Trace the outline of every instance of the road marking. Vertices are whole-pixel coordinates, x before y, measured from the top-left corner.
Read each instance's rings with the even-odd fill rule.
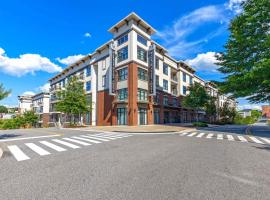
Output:
[[[117,138],[106,136],[93,135],[93,136],[101,138],[110,139],[112,140],[119,139]]]
[[[237,136],[241,142],[248,142],[247,139],[242,136]]]
[[[66,142],[61,140],[55,139],[51,140],[55,142],[56,142],[69,147],[74,149],[81,148],[79,146]]]
[[[90,142],[98,144],[98,143],[102,143],[99,141],[93,140],[80,137],[75,136],[71,137],[77,139]]]
[[[12,146],[8,146],[8,148],[13,155],[17,161],[21,161],[31,159],[21,151],[19,147],[15,145],[10,145]]]
[[[227,139],[230,141],[234,141],[234,139],[232,135],[227,135]]]
[[[200,138],[206,134],[204,133],[200,133],[200,134],[196,136],[196,137]]]
[[[47,136],[49,135],[43,136],[39,136],[31,137],[19,138],[13,139],[9,139],[1,140],[0,138],[0,142],[16,141],[23,140],[32,139],[43,138],[47,138],[60,136],[62,135],[59,134],[55,135],[51,135]]]
[[[100,133],[102,134],[94,134],[97,136],[104,136],[114,138],[123,138],[123,136],[115,136],[115,135]]]
[[[209,139],[211,139],[212,138],[214,134],[210,133],[209,133],[206,138]]]
[[[101,141],[106,141],[104,142],[109,141],[110,141],[110,140],[102,138],[100,138],[92,136],[84,135],[79,135],[82,137],[90,138],[91,139],[95,139]]]
[[[42,156],[51,154],[51,153],[47,151],[33,143],[25,143],[26,147],[27,146],[32,150],[38,154]]]
[[[260,137],[260,139],[261,139],[267,143],[269,143],[270,145],[270,140],[266,138]]]
[[[181,134],[180,135],[180,136],[184,136],[188,134],[189,134],[189,132],[185,132]]]
[[[217,139],[219,140],[223,140],[223,134],[217,134]]]
[[[59,152],[65,151],[67,150],[54,144],[46,141],[40,141],[40,143],[55,150]]]
[[[194,132],[188,135],[186,136],[192,137],[198,133],[196,132]]]
[[[69,138],[62,138],[62,139],[76,143],[86,146],[88,146],[92,144],[81,141]]]
[[[260,144],[265,144],[259,140],[255,137],[251,136],[248,137],[254,142]]]

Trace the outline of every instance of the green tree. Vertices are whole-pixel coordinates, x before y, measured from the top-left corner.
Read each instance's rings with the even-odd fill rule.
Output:
[[[255,122],[256,121],[262,116],[262,113],[260,111],[256,110],[251,110],[251,117],[254,118]]]
[[[222,122],[227,123],[232,123],[234,120],[237,114],[235,107],[230,107],[230,105],[228,101],[227,101],[225,102],[224,102],[223,106],[219,108],[219,115],[221,119]]]
[[[217,110],[217,98],[215,97],[209,97],[209,99],[205,106],[206,115],[208,116],[209,120],[210,123],[214,122],[216,118]]]
[[[28,111],[23,114],[23,118],[21,120],[24,122],[22,123],[26,125],[35,126],[37,124],[38,120],[38,116],[32,111]]]
[[[6,90],[3,85],[4,84],[0,83],[0,100],[4,99],[4,98],[8,97],[8,96],[11,92],[11,90]]]
[[[184,107],[192,109],[196,111],[197,113],[199,110],[203,110],[209,99],[209,95],[208,95],[206,90],[203,86],[198,83],[193,83],[188,89],[189,93],[188,95],[184,97],[183,102]]]
[[[221,90],[226,93],[230,93],[235,97],[247,97],[252,102],[263,102],[270,101],[270,33],[270,16],[269,12],[270,8],[270,0],[247,0],[242,4],[243,12],[232,20],[229,28],[230,34],[229,38],[225,46],[225,51],[217,55],[218,63],[216,64],[220,65],[219,71],[225,74],[226,76],[223,82],[219,84]]]
[[[57,93],[57,97],[59,100],[56,105],[56,110],[60,112],[62,112],[69,116],[71,116],[71,121],[69,122],[75,124],[75,116],[80,116],[91,110],[91,103],[87,102],[87,97],[85,92],[83,83],[79,81],[78,81],[76,77],[72,77],[68,82],[64,90],[61,90],[61,91]]]
[[[4,106],[1,106],[0,104],[0,113],[8,113],[8,109]]]

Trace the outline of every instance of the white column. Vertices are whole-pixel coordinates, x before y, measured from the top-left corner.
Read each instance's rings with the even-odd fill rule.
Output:
[[[98,72],[98,68],[93,65],[91,65],[91,83],[92,99],[92,119],[91,119],[92,121],[92,125],[95,126],[96,124],[97,114],[96,110],[97,104],[97,82]]]

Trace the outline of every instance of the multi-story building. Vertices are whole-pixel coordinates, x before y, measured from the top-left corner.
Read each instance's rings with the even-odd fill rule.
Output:
[[[262,108],[262,117],[270,119],[270,105],[263,105]]]
[[[32,109],[32,95],[20,95],[22,96],[18,96],[19,105],[18,108],[18,112],[19,114],[23,114],[28,111],[31,111]]]
[[[56,92],[64,88],[68,80],[71,76],[76,76],[83,82],[87,94],[92,100],[92,111],[86,114],[83,121],[88,125],[136,125],[180,122],[189,122],[199,119],[203,119],[205,112],[196,112],[183,107],[181,104],[182,97],[188,94],[188,87],[195,82],[199,83],[206,86],[206,82],[194,74],[195,70],[183,61],[178,61],[168,55],[168,51],[156,42],[150,38],[157,31],[135,13],[132,13],[111,27],[109,31],[112,35],[112,39],[98,48],[92,53],[73,64],[69,66],[50,80],[52,98],[50,107],[51,121],[55,122],[59,121],[61,113],[55,111],[55,104],[57,101]]]

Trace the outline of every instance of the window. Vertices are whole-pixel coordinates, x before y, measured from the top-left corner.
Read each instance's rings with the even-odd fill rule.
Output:
[[[103,75],[102,78],[102,87],[105,87],[106,81],[106,75]]]
[[[190,80],[190,84],[193,84],[193,79],[190,75],[190,79],[188,80]]]
[[[123,68],[119,70],[118,71],[118,80],[121,81],[126,80],[128,76],[128,68],[126,67],[127,68]]]
[[[163,80],[163,88],[164,90],[168,90],[168,81],[167,80]]]
[[[128,41],[128,35],[127,34],[123,36],[117,40],[118,45],[119,47],[122,43],[123,44]]]
[[[91,83],[92,82],[88,81],[86,83],[86,91],[90,91],[91,89]]]
[[[123,88],[125,89],[119,89],[118,92],[118,100],[124,101],[122,100],[127,100],[128,95],[128,91],[127,88]]]
[[[163,74],[168,75],[168,65],[164,63],[163,64]]]
[[[177,99],[175,98],[173,98],[173,106],[176,106],[174,107],[178,106],[177,101]]]
[[[138,89],[137,94],[139,102],[140,101],[147,101],[147,91],[142,89]]]
[[[183,86],[183,94],[186,95],[187,90],[186,86]]]
[[[159,60],[160,59],[156,58],[155,68],[158,69],[159,69]]]
[[[159,77],[160,76],[156,75],[156,86],[159,86]]]
[[[128,59],[128,46],[124,47],[117,51],[117,61],[120,62],[125,60]]]
[[[138,34],[137,35],[137,41],[146,46],[147,46],[147,40],[142,36]]]
[[[125,108],[117,108],[117,124],[120,125],[126,125],[127,123],[127,109]]]
[[[187,77],[186,73],[183,72],[183,81],[186,82],[186,75]]]
[[[147,71],[147,70],[140,68],[138,68],[138,79],[147,81],[148,80]]]
[[[143,61],[146,62],[147,62],[147,51],[142,48],[138,46],[137,47],[137,57],[138,59]]]
[[[160,103],[159,93],[156,93],[155,97],[154,95],[154,102],[158,104]]]
[[[163,103],[164,105],[168,105],[169,102],[167,101],[169,101],[167,96],[164,96],[163,99]]]
[[[86,69],[86,75],[87,77],[91,75],[91,69],[89,65]]]

